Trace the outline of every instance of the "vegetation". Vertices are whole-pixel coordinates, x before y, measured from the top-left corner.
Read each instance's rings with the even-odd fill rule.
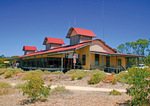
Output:
[[[10,69],[7,69],[7,71],[4,75],[4,78],[9,78],[13,75],[18,73],[23,72],[21,68],[12,69],[14,68]]]
[[[50,86],[46,87],[48,86],[44,86],[44,81],[40,78],[42,77],[37,76],[33,76],[30,80],[30,82],[29,80],[25,87],[23,87],[22,91],[23,89],[23,95],[27,94],[29,99],[30,97],[32,101],[37,100],[43,98],[41,97],[47,98],[50,92]]]
[[[12,88],[12,87],[9,83],[1,81],[0,82],[0,89],[7,88]]]
[[[121,44],[117,47],[117,51],[120,53],[134,54],[148,56],[144,59],[143,57],[142,61],[148,65],[150,65],[150,48],[149,50],[150,44],[150,37],[149,40],[143,39],[139,39],[135,42],[126,42],[125,44]],[[134,58],[130,58],[132,59],[129,59],[129,64],[132,65],[136,64],[137,60],[136,62]]]
[[[112,85],[114,85],[118,82],[117,81],[115,78],[111,80]]]
[[[81,80],[82,78],[80,75],[77,79],[77,80]]]
[[[4,68],[0,68],[0,75],[4,74],[6,71]]]
[[[71,78],[72,81],[76,80],[75,79],[75,75],[72,75]]]
[[[24,80],[31,80],[33,77],[34,76],[40,77],[45,74],[43,71],[39,70],[34,70],[36,71],[29,71],[24,74],[26,75],[23,75],[21,79]]]
[[[113,89],[113,90],[108,93],[111,95],[120,95],[122,94],[118,91]]]
[[[107,77],[107,74],[105,72],[98,70],[92,70],[91,72],[92,74],[90,80],[87,82],[90,84],[95,84],[99,83],[99,82]]]
[[[56,71],[52,72],[52,74],[62,74],[64,72],[59,71]]]
[[[19,89],[23,89],[27,84],[28,83],[20,84],[20,83],[16,85],[15,84],[14,88]]]
[[[123,83],[128,83],[128,81],[129,73],[124,71],[121,72],[115,76],[115,79],[120,82]]]
[[[148,104],[150,101],[148,98],[148,97],[150,94],[150,80],[148,79],[150,76],[150,69],[146,68],[148,69],[144,68],[146,69],[135,68],[131,68],[130,70],[129,68],[129,81],[128,81],[131,86],[131,87],[127,89],[127,94],[131,96],[132,96],[132,100],[129,102],[131,106],[132,105],[140,105],[140,106]]]
[[[76,69],[78,70],[71,70],[67,72],[66,73],[66,74],[70,74],[75,76],[75,78],[82,77],[82,78],[88,76],[90,74],[87,72],[82,70]]]
[[[54,92],[62,92],[66,91],[66,90],[65,86],[58,86],[54,88],[53,91]]]

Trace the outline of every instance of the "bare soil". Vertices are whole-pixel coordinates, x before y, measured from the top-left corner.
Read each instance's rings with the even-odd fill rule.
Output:
[[[18,106],[22,105],[33,106],[70,106],[74,105],[79,106],[113,106],[126,105],[125,102],[131,98],[126,94],[124,93],[120,96],[109,95],[109,92],[105,92],[89,91],[78,91],[70,90],[72,91],[63,92],[55,94],[51,93],[49,97],[48,97],[46,101],[42,102],[39,101],[34,103],[29,103],[29,98],[28,100],[27,96],[23,96],[22,91],[20,90],[15,89],[15,92],[13,93],[8,94],[4,95],[0,95],[0,106]],[[90,79],[90,76],[84,77],[83,79],[79,80],[75,79],[74,81],[71,81],[71,75],[64,74],[62,75],[54,75],[50,74],[52,75],[46,75],[42,76],[46,84],[57,85],[80,86],[85,87],[104,88],[121,89],[125,89],[130,86],[128,85],[117,82],[117,84],[113,85],[111,83],[107,83],[102,81],[99,83],[94,85],[90,85],[86,82]],[[5,79],[2,74],[0,77],[0,81],[4,81],[9,83],[13,85],[15,85],[19,83],[24,83],[27,81],[22,81],[21,78],[22,74],[18,74],[20,75],[15,75],[11,78]]]

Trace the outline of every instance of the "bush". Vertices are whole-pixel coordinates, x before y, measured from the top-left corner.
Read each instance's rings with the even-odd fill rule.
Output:
[[[98,71],[94,72],[96,71],[92,72],[93,73],[89,81],[87,82],[90,84],[95,84],[99,83],[99,82],[107,77],[107,74],[106,73],[102,71],[100,71],[96,72]]]
[[[78,70],[71,70],[67,72],[66,73],[66,74],[70,74],[73,75],[78,78],[79,77],[83,77],[81,78],[88,76],[90,74],[88,72],[81,70],[80,70],[76,69]]]
[[[36,71],[29,71],[24,74],[26,75],[23,75],[21,79],[24,80],[31,80],[33,77],[34,76],[40,77],[45,74],[43,71],[39,70],[34,70]]]
[[[140,106],[148,104],[150,100],[148,99],[150,92],[150,88],[149,83],[150,85],[150,80],[147,78],[150,77],[150,73],[149,69],[132,68],[128,71],[129,73],[129,79],[128,83],[132,86],[129,88],[128,88],[126,93],[131,96],[132,96],[132,100],[130,101],[130,105],[140,105]]]
[[[62,74],[64,72],[59,71],[56,71],[52,72],[52,74]]]
[[[12,88],[12,87],[9,83],[0,81],[0,89],[7,88]]]
[[[10,78],[12,75],[23,72],[22,69],[18,68],[19,69],[8,69],[6,73],[4,74],[4,78]]]
[[[115,76],[115,79],[120,82],[123,83],[128,83],[129,73],[124,71],[121,72]]]
[[[83,78],[80,76],[76,79],[81,80]]]
[[[75,75],[72,75],[71,78],[72,81],[75,80]]]
[[[0,75],[4,74],[6,72],[5,69],[1,68],[3,69],[0,69]]]
[[[54,91],[52,92],[62,92],[66,91],[66,90],[65,86],[58,86],[52,90]]]
[[[20,84],[20,83],[16,85],[15,84],[14,88],[19,89],[23,89],[26,85],[28,83]]]
[[[25,87],[23,87],[22,91],[23,89],[23,95],[27,94],[29,99],[30,97],[32,100],[33,101],[39,99],[43,98],[41,97],[47,98],[49,94],[50,88],[50,86],[46,87],[48,86],[44,86],[44,82],[40,77],[34,76],[32,76],[34,77],[30,79],[30,82],[29,80]]]
[[[120,95],[122,94],[118,91],[113,89],[113,91],[110,91],[109,94],[112,95]]]
[[[114,85],[118,82],[117,81],[115,78],[111,80],[112,84],[113,85]]]

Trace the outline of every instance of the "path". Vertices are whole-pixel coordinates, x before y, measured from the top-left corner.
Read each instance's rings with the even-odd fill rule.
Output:
[[[65,86],[66,89],[71,90],[84,91],[96,91],[105,92],[109,92],[113,90],[113,89],[105,88],[100,88],[88,87],[74,86],[63,85],[61,86]],[[115,89],[116,90],[120,92],[126,92],[126,90],[124,89]],[[51,89],[53,89],[58,86],[58,85],[51,85]],[[11,83],[12,87],[13,86],[17,85],[15,83]],[[61,85],[59,85],[59,86],[60,86]]]

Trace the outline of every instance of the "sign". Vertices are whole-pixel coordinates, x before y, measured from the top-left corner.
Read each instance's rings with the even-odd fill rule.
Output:
[[[66,56],[68,58],[73,58],[73,53],[67,53]],[[76,54],[76,59],[78,59],[78,54]]]
[[[76,63],[76,53],[74,53],[73,56],[73,63]]]
[[[4,61],[4,63],[9,64],[9,61]]]

